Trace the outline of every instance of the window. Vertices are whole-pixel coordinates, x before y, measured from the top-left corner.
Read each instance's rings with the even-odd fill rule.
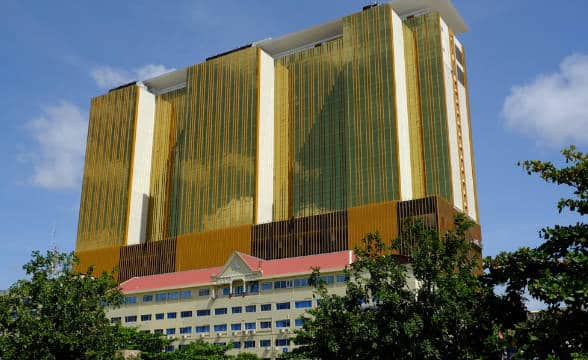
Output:
[[[233,345],[233,349],[240,349],[241,347],[241,343],[237,341],[232,343]]]
[[[241,323],[235,323],[231,324],[231,331],[240,331],[241,329]]]
[[[175,312],[168,312],[167,315],[167,319],[175,319],[177,317],[177,313]]]
[[[137,316],[135,315],[133,316],[125,316],[125,323],[134,322],[138,321],[137,320]]]
[[[457,59],[459,63],[463,65],[464,61],[463,60],[463,54],[461,50],[457,44],[455,46],[455,51],[456,59]]]
[[[209,309],[200,309],[202,310],[197,310],[196,314],[198,317],[205,316],[210,316],[211,312],[211,310]]]
[[[181,314],[181,318],[193,317],[192,316],[192,311],[182,311]]]
[[[336,282],[339,283],[343,283],[347,281],[347,275],[345,274],[338,274],[336,277]]]
[[[144,295],[143,298],[143,302],[149,302],[153,301],[153,295]]]
[[[304,287],[309,285],[309,279],[305,278],[303,279],[295,279],[294,282],[294,287]]]
[[[210,289],[208,288],[203,288],[198,290],[198,296],[209,296],[210,294]]]
[[[163,329],[154,329],[154,334],[163,334]]]
[[[236,286],[234,287],[233,288],[233,294],[236,295],[242,295],[243,293],[243,286]]]
[[[165,348],[165,352],[173,352],[175,348],[174,347],[173,345],[166,345]]]
[[[181,299],[185,299],[192,298],[192,291],[188,290],[185,290],[180,292],[180,297]]]
[[[232,307],[232,312],[233,314],[242,313],[242,307],[238,306],[240,307]]]
[[[279,328],[290,327],[290,321],[289,319],[286,319],[282,320],[277,320],[276,323],[276,327]]]
[[[289,344],[289,339],[276,339],[275,343],[277,347],[278,346],[288,346]]]
[[[464,73],[458,65],[457,68],[457,77],[460,83],[465,86],[465,77]]]
[[[227,308],[216,308],[215,311],[215,315],[226,315],[227,313]]]
[[[177,292],[170,292],[172,293],[168,293],[168,299],[171,300],[177,300],[179,297],[179,293]]]
[[[167,329],[166,330],[166,335],[174,335],[176,333],[176,329],[174,328],[169,328]]]
[[[222,292],[223,296],[229,296],[230,294],[230,288],[228,287],[226,287],[222,289]]]
[[[295,321],[295,326],[298,327],[302,327],[303,325],[303,319],[301,318],[297,319]]]
[[[156,320],[163,320],[164,318],[164,313],[156,313],[155,316]]]
[[[254,312],[256,312],[256,305],[249,305],[245,307],[247,313]]]
[[[247,340],[249,341],[244,341],[244,348],[255,348],[255,341],[251,340]]]
[[[322,276],[320,277],[320,281],[324,282],[326,284],[332,284],[334,281],[334,276],[330,275],[328,276]]]
[[[295,308],[308,308],[312,307],[312,300],[305,300],[303,301],[296,301],[295,304]]]
[[[150,321],[152,319],[152,315],[150,314],[144,314],[142,315],[141,316],[141,321]]]
[[[290,309],[290,302],[285,302],[281,303],[276,303],[276,310],[283,310]]]
[[[167,293],[163,293],[159,294],[156,294],[155,296],[155,300],[158,301],[166,301],[167,299]]]
[[[192,332],[192,327],[188,326],[189,327],[181,327],[180,330],[180,334],[191,334]]]
[[[271,304],[261,304],[261,309],[262,313],[264,311],[271,311]]]
[[[111,323],[121,322],[121,317],[114,317],[112,318],[111,319]]]
[[[273,287],[271,282],[265,282],[261,284],[261,290],[263,291],[267,291],[272,290]]]
[[[271,340],[267,339],[263,339],[265,340],[260,340],[260,347],[270,347],[271,345]]]
[[[259,284],[258,282],[254,282],[248,285],[248,292],[253,293],[258,293],[259,291]]]
[[[213,344],[224,347],[226,346],[226,342],[216,342]]]
[[[214,331],[217,332],[226,332],[227,330],[227,325],[225,324],[216,324],[218,325],[214,325]]]
[[[137,297],[135,296],[128,296],[126,297],[125,298],[125,304],[133,304],[137,303]]]
[[[252,330],[256,329],[256,323],[254,322],[247,322],[249,323],[245,323],[245,329],[248,330]]]
[[[274,288],[277,289],[291,288],[292,286],[292,281],[290,280],[282,280],[280,281],[275,281],[274,284]]]
[[[210,325],[206,325],[204,326],[197,326],[195,329],[196,333],[209,333],[210,331]]]
[[[260,324],[260,328],[263,329],[271,329],[271,321],[261,321]]]

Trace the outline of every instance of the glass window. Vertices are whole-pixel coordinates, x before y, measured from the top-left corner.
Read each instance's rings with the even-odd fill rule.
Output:
[[[262,339],[264,340],[260,340],[260,347],[270,347],[271,345],[271,340],[267,339]]]
[[[261,304],[260,309],[261,307],[261,311],[271,311],[271,304]]]
[[[156,313],[155,316],[156,320],[160,320],[164,319],[164,313]]]
[[[191,334],[192,332],[192,327],[188,326],[189,327],[181,327],[180,330],[180,334]]]
[[[241,323],[235,323],[231,324],[231,331],[240,331],[241,329]]]
[[[198,290],[198,296],[209,296],[210,294],[210,289],[208,288],[203,288]]]
[[[227,296],[230,295],[230,288],[228,287],[226,287],[222,289],[222,292],[223,296]]]
[[[291,288],[292,286],[292,281],[290,280],[282,280],[280,281],[275,281],[274,284],[274,288],[277,289]]]
[[[276,339],[275,343],[277,347],[278,346],[288,346],[289,340],[290,339]]]
[[[163,301],[167,300],[167,293],[163,293],[159,294],[156,294],[155,296],[155,300],[158,301]]]
[[[248,285],[248,292],[253,293],[258,293],[259,291],[259,283],[257,282],[253,282]]]
[[[165,348],[165,352],[173,352],[175,348],[174,349],[174,345],[166,345]]]
[[[181,317],[183,318],[192,317],[192,311],[182,311],[181,313]]]
[[[260,324],[260,328],[263,329],[271,329],[271,321],[261,321]]]
[[[225,324],[216,324],[218,325],[214,325],[214,331],[217,332],[226,332],[227,330],[227,325]]]
[[[246,307],[246,312],[250,313],[251,312],[256,312],[256,305],[249,305],[247,306]]]
[[[171,300],[177,300],[179,297],[179,292],[171,292],[169,293],[168,294],[168,299]]]
[[[326,284],[332,284],[334,281],[334,276],[330,275],[326,276],[321,276],[320,279],[322,281]]]
[[[232,343],[233,345],[233,349],[237,349],[241,348],[241,343],[238,341],[236,341]]]
[[[242,307],[238,306],[240,307],[232,307],[232,312],[233,314],[242,313]]]
[[[137,316],[135,315],[133,316],[125,316],[125,323],[134,322],[138,321],[137,320]]]
[[[233,294],[236,295],[242,295],[243,293],[243,286],[236,286],[234,287],[233,288]]]
[[[244,348],[255,348],[255,341],[251,340],[249,340],[244,342]]]
[[[153,301],[153,295],[144,295],[143,298],[143,302],[149,302]]]
[[[261,290],[263,291],[267,291],[272,290],[273,287],[271,282],[265,282],[261,284]]]
[[[305,300],[303,301],[296,301],[295,304],[295,308],[308,308],[312,307],[312,300]]]
[[[338,283],[342,283],[347,281],[347,276],[344,274],[338,274],[336,277],[336,282]]]
[[[197,310],[196,314],[198,317],[205,316],[210,316],[211,312],[211,310],[209,309],[199,309],[201,310]]]
[[[254,322],[247,322],[249,323],[245,323],[245,329],[248,330],[252,330],[256,329],[256,323]]]
[[[276,310],[283,310],[290,309],[290,302],[285,302],[281,303],[276,303]]]
[[[294,287],[304,287],[309,285],[309,279],[307,278],[304,278],[300,279],[295,279],[294,282]]]
[[[150,314],[144,314],[142,315],[141,316],[141,321],[150,321],[152,319],[152,315]]]
[[[175,312],[168,312],[167,315],[167,319],[175,319],[177,317],[177,313]]]
[[[276,326],[277,328],[290,327],[290,321],[289,319],[286,319],[282,320],[277,320],[276,322]]]
[[[167,329],[166,330],[166,335],[174,335],[176,333],[176,329],[174,328],[169,328]]]
[[[125,298],[125,304],[133,304],[137,303],[137,297],[135,296],[128,296],[126,297]]]
[[[156,334],[163,334],[163,329],[154,329],[153,333]]]
[[[192,291],[190,290],[180,291],[180,297],[181,299],[185,299],[192,298]]]
[[[226,342],[216,342],[213,344],[224,347],[226,346]]]
[[[223,315],[227,314],[227,308],[216,308],[215,311],[215,315]]]
[[[121,317],[114,317],[112,318],[111,319],[111,323],[121,322]]]
[[[210,331],[210,325],[207,325],[203,326],[197,326],[195,330],[196,330],[196,333],[209,333]]]
[[[303,325],[303,319],[301,318],[297,319],[295,321],[295,326],[298,327],[302,327]]]

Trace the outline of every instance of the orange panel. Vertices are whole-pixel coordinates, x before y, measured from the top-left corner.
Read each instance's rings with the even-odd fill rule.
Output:
[[[391,241],[398,237],[397,210],[397,201],[388,202],[363,206],[351,208],[347,209],[348,217],[348,245],[350,250],[362,245],[362,240],[367,233],[378,231],[385,243],[389,245]]]
[[[76,270],[85,273],[90,266],[94,266],[93,274],[98,275],[104,272],[111,272],[116,269],[118,270],[120,256],[120,247],[117,246],[111,247],[94,250],[75,252],[79,260],[79,264],[76,266]],[[118,277],[118,271],[114,275],[115,281]]]
[[[200,233],[194,233],[177,236],[176,267],[176,271],[182,271],[209,267],[220,266],[224,264],[233,251],[239,251],[248,254],[251,252],[251,237],[252,225],[244,225]]]

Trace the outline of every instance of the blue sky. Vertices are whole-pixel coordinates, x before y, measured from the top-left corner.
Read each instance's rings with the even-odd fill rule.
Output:
[[[56,246],[63,250],[74,250],[85,136],[90,98],[106,91],[111,85],[203,61],[205,57],[263,38],[274,37],[358,11],[367,2],[343,0],[322,2],[306,0],[272,2],[264,1],[104,1],[84,2],[3,0],[0,4],[0,130],[0,290],[24,275],[21,266],[29,259],[31,251]],[[477,170],[480,216],[483,229],[484,253],[488,255],[538,243],[537,231],[541,226],[576,221],[576,216],[556,213],[555,202],[568,191],[544,184],[515,166],[516,161],[533,158],[558,160],[561,146],[572,142],[587,151],[588,136],[588,24],[585,20],[588,2],[581,0],[569,1],[453,0],[471,29],[459,38],[466,48],[475,158]]]

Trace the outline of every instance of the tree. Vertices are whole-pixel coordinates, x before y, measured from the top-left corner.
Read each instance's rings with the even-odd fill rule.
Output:
[[[455,217],[455,230],[440,235],[416,221],[408,235],[416,239],[409,264],[404,264],[398,256],[399,240],[390,247],[386,247],[377,233],[367,235],[364,239],[364,249],[356,249],[357,260],[346,271],[348,279],[345,296],[330,294],[320,282],[319,272],[315,272],[311,279],[316,285],[320,306],[309,311],[309,315],[303,319],[303,329],[296,332],[295,343],[301,346],[287,357],[355,359],[465,359],[476,358],[486,346],[486,340],[493,332],[491,317],[486,314],[484,304],[495,301],[492,289],[486,285],[478,275],[481,262],[478,253],[466,239],[466,231],[472,225],[463,215]]]
[[[182,348],[173,352],[161,353],[142,354],[141,359],[158,360],[227,360],[231,359],[246,360],[255,360],[259,358],[256,355],[251,353],[240,353],[236,356],[227,355],[226,353],[230,350],[230,346],[224,346],[208,343],[198,339],[197,341],[193,342]]]
[[[588,358],[588,224],[579,222],[574,225],[546,227],[539,232],[544,243],[535,248],[522,248],[514,252],[504,252],[492,259],[486,259],[489,281],[496,285],[500,284],[505,286],[505,293],[511,300],[511,309],[526,309],[524,302],[524,292],[546,304],[546,309],[512,324],[499,323],[504,335],[503,345],[516,349],[519,358],[558,358],[562,359],[581,358]],[[537,174],[547,182],[571,187],[573,193],[572,197],[560,199],[557,206],[560,213],[566,210],[585,216],[588,212],[588,155],[578,151],[572,146],[562,151],[566,165],[559,168],[550,162],[538,161],[526,161],[520,164],[529,174]]]

